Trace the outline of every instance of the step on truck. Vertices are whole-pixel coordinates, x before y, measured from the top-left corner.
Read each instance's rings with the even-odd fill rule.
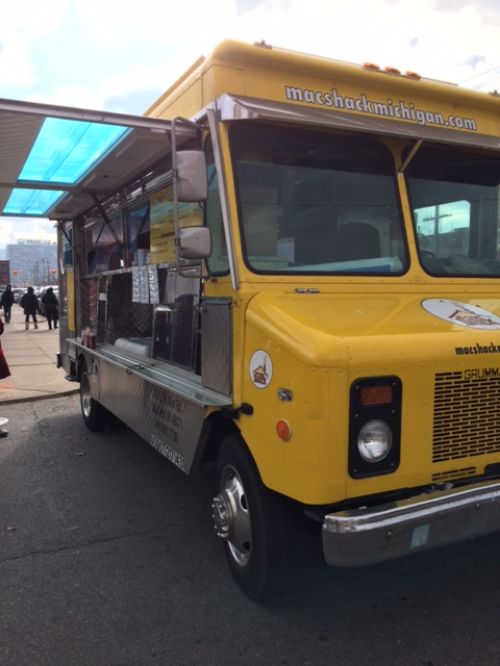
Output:
[[[0,100],[0,127],[14,137],[12,152],[1,155],[0,202],[3,215],[47,215],[58,225],[61,316],[60,363],[71,380],[79,381],[83,420],[92,431],[104,427],[112,415],[122,420],[185,474],[193,474],[203,462],[214,462],[215,486],[211,506],[215,533],[222,542],[233,577],[249,596],[261,599],[277,589],[293,553],[297,526],[305,520],[318,527],[326,562],[337,567],[363,566],[500,530],[500,100],[497,94],[478,93],[371,63],[355,65],[274,48],[227,41],[199,60],[142,117]]]

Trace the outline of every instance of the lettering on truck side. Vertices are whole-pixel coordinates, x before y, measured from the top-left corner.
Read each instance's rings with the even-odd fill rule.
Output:
[[[185,467],[184,463],[184,459],[182,455],[175,451],[167,444],[160,439],[160,438],[153,434],[151,437],[151,445],[163,455],[178,468],[184,471]]]
[[[492,377],[496,377],[500,376],[500,368],[484,368],[482,369],[471,369],[463,371],[463,378],[467,380],[481,379],[486,378]]]
[[[455,348],[455,354],[458,355],[490,354],[500,353],[500,345],[495,345],[493,342],[488,345],[481,345],[477,342],[475,346],[463,346]]]
[[[475,119],[450,114],[446,117],[440,112],[424,109],[415,108],[413,103],[402,100],[396,103],[389,99],[382,101],[370,100],[366,94],[362,93],[357,97],[346,96],[339,93],[335,87],[328,92],[311,90],[293,86],[285,85],[285,96],[288,101],[300,102],[349,111],[357,112],[412,122],[422,126],[433,125],[477,132],[477,124]]]

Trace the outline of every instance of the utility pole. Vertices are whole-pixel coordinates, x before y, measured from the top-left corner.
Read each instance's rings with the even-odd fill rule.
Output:
[[[45,265],[46,267],[46,283],[47,285],[50,284],[50,279],[49,260],[46,258],[42,258],[41,260],[45,270]]]

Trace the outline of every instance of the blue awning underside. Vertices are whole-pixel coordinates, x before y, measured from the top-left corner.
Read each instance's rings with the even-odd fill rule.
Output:
[[[35,216],[61,220],[73,219],[120,190],[155,169],[167,170],[170,163],[171,135],[171,122],[158,119],[0,99],[0,215],[23,217]],[[183,134],[177,140],[182,144]]]

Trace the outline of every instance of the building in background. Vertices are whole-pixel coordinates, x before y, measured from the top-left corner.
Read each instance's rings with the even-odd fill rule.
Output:
[[[7,245],[7,257],[10,263],[10,274],[12,286],[21,286],[55,284],[57,281],[57,246],[55,242],[51,241],[41,240],[19,239],[17,243]]]
[[[10,270],[9,261],[4,260],[0,260],[0,290],[4,289],[6,285],[10,283]]]

